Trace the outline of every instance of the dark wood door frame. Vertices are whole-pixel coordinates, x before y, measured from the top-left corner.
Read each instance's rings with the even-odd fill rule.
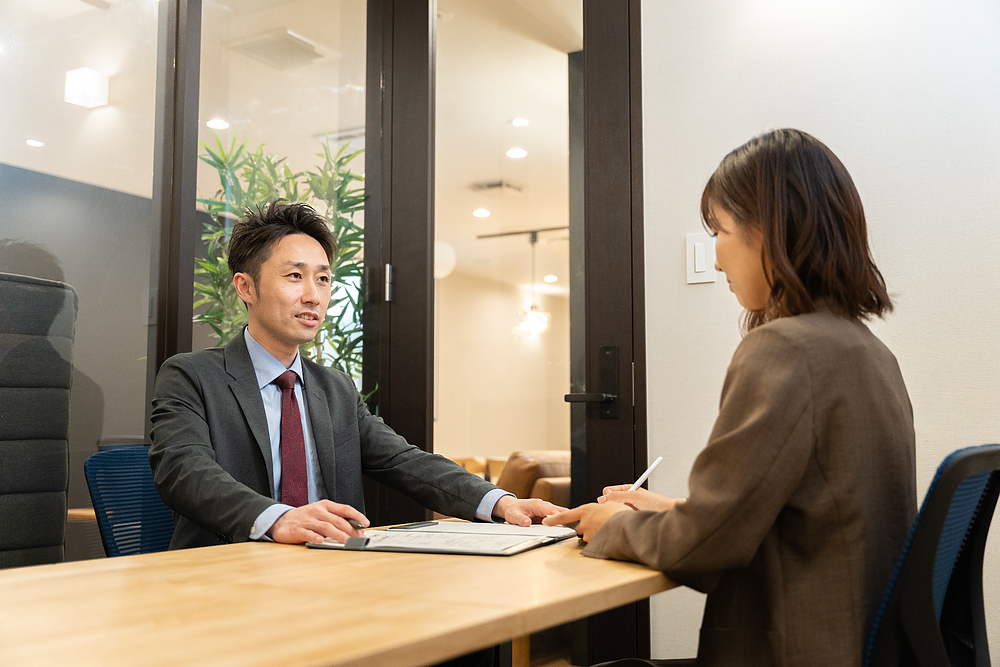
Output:
[[[154,143],[154,184],[153,205],[161,233],[154,251],[154,262],[159,261],[160,270],[156,286],[155,312],[160,325],[155,328],[156,336],[154,357],[157,369],[167,357],[181,351],[190,351],[192,342],[194,251],[196,243],[196,197],[201,29],[201,0],[170,0],[161,6],[158,40],[157,97]]]
[[[618,419],[601,419],[599,404],[589,404],[585,410],[583,447],[573,446],[573,501],[588,502],[599,496],[605,486],[634,480],[647,466],[644,277],[642,178],[640,0],[584,0],[584,147],[585,322],[584,335],[586,391],[599,392],[602,347],[613,346],[618,354]],[[574,664],[587,665],[623,657],[650,657],[649,608],[648,599],[580,621],[574,628]]]
[[[638,56],[638,0],[602,0],[584,3],[584,113],[585,159],[584,164],[585,304],[586,384],[591,391],[599,391],[600,346],[617,346],[619,358],[618,419],[601,419],[597,404],[588,405],[586,464],[582,481],[586,499],[596,498],[606,485],[633,479],[646,468],[645,419],[643,246],[640,64]]]
[[[433,441],[433,376],[434,116],[434,32],[436,5],[435,0],[368,0],[368,38],[366,132],[365,289],[363,363],[363,394],[371,394],[369,406],[411,444],[429,452]],[[365,478],[366,513],[375,525],[422,520],[428,513],[412,499]],[[391,302],[386,295],[386,265],[391,265],[394,277]]]
[[[149,438],[151,403],[156,372],[165,360],[174,354],[191,351],[194,292],[194,258],[197,239],[196,202],[202,1],[198,0],[165,0],[158,5],[157,60],[152,203],[154,232],[151,253],[150,298],[149,311],[150,325],[147,340],[147,367],[145,437]]]

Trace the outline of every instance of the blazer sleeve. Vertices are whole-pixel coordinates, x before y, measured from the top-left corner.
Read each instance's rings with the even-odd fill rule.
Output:
[[[496,487],[464,469],[456,463],[440,455],[426,452],[408,442],[384,423],[382,419],[371,414],[359,394],[357,400],[357,415],[361,442],[363,470],[366,475],[412,498],[425,507],[446,515],[473,520],[479,504],[485,495]]]
[[[213,533],[223,542],[247,541],[256,516],[276,502],[238,481],[219,464],[212,444],[207,412],[205,392],[212,390],[203,386],[202,376],[190,361],[181,356],[168,359],[160,369],[155,384],[152,417],[152,443],[149,454],[155,484],[162,498],[174,511]]]
[[[728,371],[720,402],[720,411],[707,445],[697,458],[689,477],[689,497],[667,512],[620,512],[609,519],[582,553],[588,556],[637,561],[660,570],[678,582],[707,593],[714,588],[722,571],[747,566],[803,477],[814,448],[813,392],[806,356],[781,334],[765,327],[750,332],[737,349]]]

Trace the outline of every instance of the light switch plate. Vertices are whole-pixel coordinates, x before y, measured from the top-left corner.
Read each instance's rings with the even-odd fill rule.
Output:
[[[706,233],[700,233],[686,234],[686,264],[687,284],[710,283],[715,282],[715,238]],[[700,271],[695,269],[705,269]]]

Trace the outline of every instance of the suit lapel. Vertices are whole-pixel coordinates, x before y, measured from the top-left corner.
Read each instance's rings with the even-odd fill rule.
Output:
[[[313,368],[310,362],[303,358],[302,365],[305,383],[307,407],[314,444],[324,485],[329,499],[336,499],[336,483],[333,421],[330,413],[329,398],[323,390],[317,370]]]
[[[229,388],[233,393],[266,464],[268,483],[273,498],[274,496],[274,482],[271,447],[265,412],[256,375],[247,349],[243,330],[225,346],[225,368],[230,377]]]

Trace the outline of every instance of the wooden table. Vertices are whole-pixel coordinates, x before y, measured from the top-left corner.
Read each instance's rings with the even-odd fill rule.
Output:
[[[67,520],[71,522],[90,523],[96,523],[97,519],[95,510],[92,508],[69,508],[67,511]]]
[[[674,586],[663,574],[637,564],[597,560],[581,556],[578,541],[573,539],[512,557],[487,557],[327,551],[289,545],[250,543],[0,571],[0,666],[61,664],[114,666],[169,665],[274,665],[289,666],[350,665],[413,667],[434,663],[641,599]]]

